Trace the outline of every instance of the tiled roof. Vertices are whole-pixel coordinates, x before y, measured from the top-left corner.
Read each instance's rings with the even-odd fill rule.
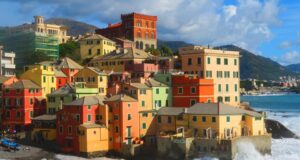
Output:
[[[117,94],[119,95],[114,95],[110,97],[105,100],[107,102],[121,102],[119,101],[126,102],[135,102],[138,100],[134,98],[125,94]]]
[[[166,84],[162,83],[151,78],[149,78],[146,82],[146,84],[150,87],[168,87]]]
[[[82,39],[85,40],[90,40],[101,39],[99,40],[105,39],[105,40],[113,42],[112,40],[99,34],[93,34],[85,38]]]
[[[156,57],[151,54],[146,52],[143,50],[141,50],[133,48],[127,48],[129,49],[117,50],[116,50],[108,54],[96,57],[91,61],[95,61],[102,60],[121,59],[150,59]]]
[[[188,108],[187,113],[187,114],[191,114],[210,115],[232,115],[241,114],[245,114],[257,117],[261,117],[262,115],[256,112],[250,111],[243,109],[231,106],[226,104],[220,103],[198,103]]]
[[[38,89],[42,88],[40,87],[36,84],[30,80],[19,80],[19,81],[14,83],[7,87],[7,88],[20,89]]]
[[[0,83],[3,83],[11,77],[0,76]]]
[[[175,115],[173,116],[179,115],[183,113],[185,108],[179,107],[164,107],[160,109],[159,109],[157,114],[160,115]]]
[[[34,120],[56,120],[56,114],[52,115],[49,114],[45,114],[40,116],[32,118],[30,119]]]
[[[55,67],[54,68],[54,73],[55,77],[67,77],[67,75],[65,74],[59,69]]]
[[[103,101],[107,98],[104,96],[86,96],[84,97],[83,97],[69,103],[64,104],[64,105],[75,106],[91,105],[95,105],[97,104],[104,105]]]
[[[66,68],[75,69],[82,69],[83,67],[71,59],[67,57],[66,57],[62,59],[60,64],[58,65],[62,68]]]
[[[130,83],[130,85],[136,88],[141,89],[150,89],[150,87],[143,83]]]
[[[74,87],[73,89],[68,83],[58,89],[47,95],[50,95],[48,96],[59,95],[66,95],[70,94],[75,93]]]
[[[85,67],[87,68],[99,75],[107,75],[107,73],[103,71],[101,71],[97,68],[91,67]]]

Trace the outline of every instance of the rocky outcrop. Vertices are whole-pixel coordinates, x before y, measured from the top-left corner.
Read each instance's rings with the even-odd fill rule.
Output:
[[[300,139],[300,137],[294,133],[282,124],[279,122],[275,120],[267,119],[266,118],[265,123],[267,131],[267,132],[272,134],[272,138],[276,139],[285,138],[293,138]]]

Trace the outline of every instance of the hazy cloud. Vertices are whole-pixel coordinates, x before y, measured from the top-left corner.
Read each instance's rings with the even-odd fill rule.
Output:
[[[236,44],[248,49],[252,50],[256,48],[263,42],[271,40],[272,34],[270,27],[279,23],[278,16],[279,8],[277,0],[237,0],[236,5],[225,5],[223,0],[137,0],[91,0],[87,1],[77,0],[25,0],[16,0],[15,2],[21,3],[24,7],[19,11],[23,13],[44,14],[48,16],[58,16],[79,19],[85,19],[93,21],[100,21],[105,24],[119,21],[120,13],[139,12],[149,14],[157,15],[159,19],[158,24],[159,38],[170,40],[182,40],[197,44],[207,45]]]
[[[286,65],[300,63],[300,53],[297,51],[290,51],[292,52],[288,52],[284,54],[280,57],[274,57],[274,60],[276,60],[281,64]]]

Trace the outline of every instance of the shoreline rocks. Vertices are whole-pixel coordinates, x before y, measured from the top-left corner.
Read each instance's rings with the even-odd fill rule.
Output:
[[[265,123],[267,131],[267,132],[272,134],[272,138],[276,139],[287,138],[291,138],[300,139],[300,137],[294,133],[286,127],[281,123],[275,120],[269,119],[265,119]]]

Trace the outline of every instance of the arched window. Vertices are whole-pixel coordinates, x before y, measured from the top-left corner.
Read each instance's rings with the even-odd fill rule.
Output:
[[[143,49],[143,43],[144,42],[140,41],[140,45],[139,49]]]
[[[147,31],[145,34],[145,38],[148,39],[149,37],[149,33]]]
[[[151,36],[151,38],[154,39],[155,37],[154,38],[154,33],[152,31]]]
[[[154,22],[151,22],[151,27],[154,28]]]
[[[141,32],[139,30],[137,33],[137,37],[140,38],[141,38]]]
[[[223,97],[219,96],[217,99],[218,99],[218,102],[223,102]]]
[[[139,49],[139,43],[140,42],[136,41],[136,48]]]

